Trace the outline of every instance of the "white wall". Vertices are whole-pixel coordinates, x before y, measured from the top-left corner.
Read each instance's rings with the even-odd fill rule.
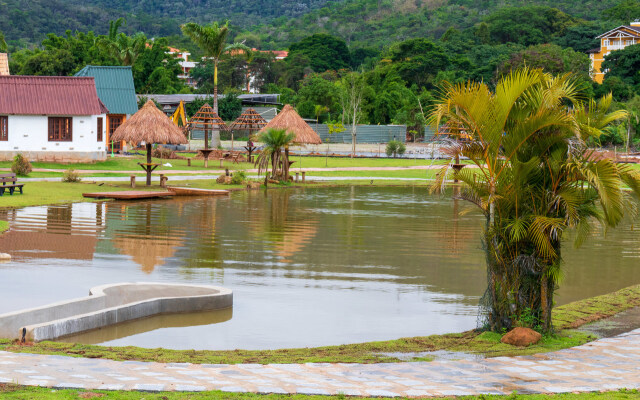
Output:
[[[78,157],[78,161],[87,159],[96,160],[106,160],[106,115],[82,116],[72,116],[73,132],[71,142],[60,142],[48,141],[48,116],[16,115],[8,115],[8,141],[0,141],[0,152],[5,154],[12,153],[32,154],[31,159],[56,159],[72,161],[75,153]],[[103,117],[103,132],[101,141],[97,141],[97,117]]]

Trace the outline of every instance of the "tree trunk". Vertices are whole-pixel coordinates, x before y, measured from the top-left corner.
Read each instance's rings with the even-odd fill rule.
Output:
[[[151,185],[151,171],[152,155],[152,144],[150,143],[146,143],[147,157],[147,164],[150,164],[146,166],[147,174],[146,185],[149,186]]]
[[[288,146],[285,146],[284,158],[283,163],[283,170],[284,180],[287,181],[289,180],[289,150]]]

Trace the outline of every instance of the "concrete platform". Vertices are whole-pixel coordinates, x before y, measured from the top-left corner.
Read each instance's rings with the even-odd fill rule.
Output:
[[[87,193],[83,193],[83,197],[87,198],[108,199],[133,200],[136,199],[162,198],[163,197],[174,196],[175,192],[165,191],[116,191],[114,192],[107,192]]]
[[[17,311],[0,315],[0,337],[24,339],[30,341],[48,340],[92,330],[122,322],[134,320],[160,314],[170,314],[223,309],[233,306],[233,295],[231,290],[212,286],[159,283],[118,283],[91,288],[89,296],[51,304],[41,307]]]

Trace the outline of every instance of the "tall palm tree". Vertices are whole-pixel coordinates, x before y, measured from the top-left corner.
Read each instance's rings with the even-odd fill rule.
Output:
[[[214,63],[214,104],[213,109],[218,114],[218,91],[217,87],[218,83],[218,64],[222,55],[225,53],[234,51],[242,51],[245,55],[250,56],[250,48],[242,43],[235,43],[227,45],[226,40],[229,33],[228,22],[221,26],[217,22],[207,25],[200,25],[192,22],[182,25],[182,32],[186,35],[197,45],[204,51],[204,56],[212,59]]]
[[[271,166],[271,175],[273,179],[280,180],[287,180],[287,171],[289,163],[287,152],[283,151],[296,137],[294,133],[288,133],[287,129],[281,129],[271,128],[264,132],[257,139],[266,145],[256,160],[256,164],[258,167],[258,173],[260,174]]]
[[[488,287],[481,304],[488,327],[497,332],[520,324],[546,331],[552,330],[551,315],[553,295],[562,273],[561,240],[564,232],[572,228],[577,231],[576,245],[580,245],[590,233],[591,221],[596,220],[606,226],[616,226],[627,212],[635,212],[635,205],[623,188],[624,184],[640,194],[640,174],[629,167],[606,159],[597,160],[587,150],[586,141],[601,134],[609,124],[626,117],[625,111],[609,113],[611,95],[585,102],[574,80],[568,75],[554,77],[537,70],[521,69],[502,78],[493,93],[484,83],[471,82],[446,86],[431,116],[431,122],[437,126],[446,121],[461,127],[470,137],[470,141],[451,143],[447,150],[453,161],[457,155],[465,157],[476,167],[457,170],[448,165],[439,170],[433,190],[442,190],[446,178],[457,178],[463,185],[459,197],[476,205],[485,214],[486,222],[483,237],[488,273]]]

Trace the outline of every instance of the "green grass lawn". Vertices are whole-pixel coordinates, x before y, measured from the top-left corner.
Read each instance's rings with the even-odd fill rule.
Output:
[[[2,233],[9,229],[9,222],[0,220],[0,233]]]
[[[10,400],[25,400],[29,399],[50,400],[74,400],[92,398],[110,400],[238,400],[311,400],[344,399],[348,398],[342,395],[334,396],[284,395],[277,394],[264,395],[249,393],[234,393],[215,391],[194,393],[182,392],[170,392],[144,393],[133,391],[106,391],[68,390],[55,390],[47,388],[27,387],[9,384],[5,385],[0,384],[0,398]],[[540,395],[521,395],[513,394],[505,396],[488,395],[478,396],[464,396],[455,398],[461,400],[545,400],[549,399],[558,400],[628,400],[640,398],[640,393],[636,390],[623,390],[619,391],[599,393]],[[348,397],[350,399],[359,400],[363,397]],[[452,399],[450,396],[442,399]]]
[[[301,164],[303,168],[348,167],[403,167],[419,165],[429,165],[442,163],[443,161],[405,159],[369,158],[350,158],[344,157],[329,158],[327,166],[324,157],[308,156],[293,156],[290,161],[295,161],[292,167],[297,169]],[[69,164],[46,162],[32,162],[32,168],[65,170],[71,168],[78,170],[132,171],[142,170],[137,162],[146,162],[146,158],[142,156],[121,157],[117,156],[100,162],[90,163]],[[203,160],[192,160],[192,167],[187,166],[187,160],[169,160],[153,158],[152,162],[161,164],[170,163],[173,167],[159,167],[159,169],[172,170],[204,170]],[[235,164],[230,161],[224,161],[224,167],[231,169],[249,169],[254,168],[253,164],[243,163]],[[208,169],[213,170],[220,169],[218,160],[210,160]],[[0,162],[0,168],[11,168],[11,161]]]

